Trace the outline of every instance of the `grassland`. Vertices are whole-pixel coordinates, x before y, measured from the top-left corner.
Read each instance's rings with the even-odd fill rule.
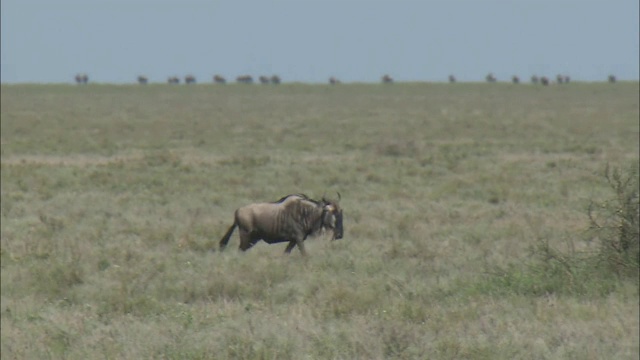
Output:
[[[592,276],[564,275],[543,264],[536,251],[542,242],[568,254],[597,251],[597,242],[588,232],[587,204],[612,197],[602,174],[607,165],[623,169],[637,167],[639,159],[639,83],[540,86],[503,84],[283,85],[114,86],[1,85],[1,353],[3,359],[638,359],[640,350],[638,279],[607,274]],[[282,255],[285,245],[259,244],[246,253],[236,252],[237,234],[224,254],[215,249],[237,206],[302,191],[315,198],[341,192],[345,218],[345,238],[334,242],[322,237],[307,241],[308,257]]]

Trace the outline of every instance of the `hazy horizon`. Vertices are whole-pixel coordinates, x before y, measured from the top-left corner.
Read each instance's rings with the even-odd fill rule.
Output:
[[[91,82],[132,83],[139,74],[147,76],[150,82],[166,82],[167,77],[193,74],[200,83],[211,82],[213,74],[220,74],[232,81],[239,75],[279,75],[283,82],[325,83],[331,75],[345,82],[378,82],[382,74],[389,74],[397,81],[445,81],[453,73],[460,82],[482,81],[490,71],[501,81],[508,81],[513,74],[526,81],[534,74],[555,78],[555,74],[567,74],[575,81],[604,81],[612,73],[620,80],[639,80],[639,4],[637,0],[595,1],[560,0],[488,1],[310,1],[211,1],[89,0],[83,1],[3,0],[1,4],[1,83],[71,83],[76,73],[88,73]]]

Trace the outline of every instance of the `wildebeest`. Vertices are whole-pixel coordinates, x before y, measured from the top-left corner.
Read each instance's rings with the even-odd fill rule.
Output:
[[[196,82],[196,77],[190,74],[188,75],[186,75],[184,80],[185,82],[185,84],[195,84]]]
[[[270,81],[268,77],[266,76],[259,76],[259,80],[261,84],[269,84]]]
[[[485,78],[487,82],[493,83],[497,81],[496,77],[492,74],[494,73],[490,73],[488,74],[487,74]]]
[[[213,78],[214,83],[222,84],[226,84],[226,80],[223,76],[216,74]]]
[[[342,83],[338,79],[334,77],[330,77],[329,80],[329,84],[334,85],[336,85]]]
[[[532,75],[531,78],[531,83],[536,84],[539,82],[539,79],[537,75]]]
[[[546,76],[542,76],[540,79],[541,84],[545,86],[548,86],[549,84],[549,80]]]
[[[87,84],[88,82],[88,75],[85,73],[78,73],[80,74],[76,74],[75,79],[76,83],[79,84]]]
[[[251,84],[253,83],[253,79],[251,75],[241,75],[236,78],[236,81],[239,83]]]
[[[239,250],[246,251],[262,239],[269,244],[288,242],[285,253],[289,253],[297,245],[302,255],[306,255],[304,243],[308,236],[317,235],[327,228],[333,230],[332,240],[342,239],[343,235],[343,223],[342,210],[338,204],[340,197],[338,192],[338,201],[327,200],[323,197],[321,201],[314,200],[303,194],[293,194],[285,196],[277,201],[268,203],[256,203],[238,208],[234,214],[234,222],[219,242],[221,252],[226,247],[235,228],[239,227],[240,241]]]
[[[180,79],[176,76],[172,76],[167,79],[168,84],[178,84],[180,83]]]
[[[272,84],[280,84],[281,80],[279,76],[277,75],[272,75],[270,79]]]
[[[608,78],[608,82],[613,83],[617,82],[616,81],[616,77],[613,75],[609,75]]]
[[[139,84],[144,85],[148,83],[148,78],[145,76],[141,75],[137,77],[137,80]]]
[[[570,76],[566,75],[564,77],[564,83],[567,84],[569,83],[571,79]]]
[[[519,84],[520,82],[520,80],[518,76],[517,75],[513,75],[515,76],[512,76],[512,82],[515,84]]]
[[[387,74],[386,74],[381,78],[382,83],[388,84],[393,83],[393,79]]]
[[[454,75],[449,75],[448,79],[449,81],[449,83],[455,83],[456,81],[456,79]]]
[[[563,84],[564,82],[564,76],[560,74],[559,73],[556,77],[556,82],[559,84]]]

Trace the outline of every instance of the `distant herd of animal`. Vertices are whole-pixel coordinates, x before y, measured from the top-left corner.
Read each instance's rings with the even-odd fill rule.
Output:
[[[535,75],[531,76],[530,81],[533,84],[540,84],[547,86],[553,83],[558,84],[568,84],[572,79],[567,75],[557,74],[555,81],[545,76],[540,76]],[[277,74],[270,76],[259,76],[258,81],[262,84],[281,84],[281,79]],[[237,83],[250,84],[254,84],[254,78],[250,75],[240,75],[235,79]],[[77,84],[86,84],[90,81],[87,73],[80,73],[75,76],[75,80]],[[216,73],[212,79],[213,83],[220,84],[227,84],[226,78]],[[185,76],[183,80],[185,84],[196,84],[196,77],[190,74]],[[181,78],[177,76],[171,76],[167,78],[167,84],[181,84]],[[381,82],[385,84],[389,84],[394,82],[393,78],[387,74],[381,76]],[[146,76],[142,75],[137,77],[137,82],[142,85],[148,84],[149,80]],[[485,80],[490,83],[494,83],[498,81],[492,72],[486,75]],[[328,83],[332,85],[341,84],[340,80],[334,77],[330,77]],[[511,76],[511,83],[518,84],[522,81],[517,75]],[[615,83],[617,80],[615,75],[609,75],[607,79],[608,83]],[[458,79],[453,75],[449,75],[448,79],[449,83],[456,83]]]

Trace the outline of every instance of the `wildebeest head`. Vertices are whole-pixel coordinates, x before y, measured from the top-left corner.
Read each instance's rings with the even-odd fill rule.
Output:
[[[342,198],[338,192],[338,200],[329,200],[324,197],[322,199],[323,208],[323,212],[322,227],[324,228],[333,230],[332,240],[342,239],[343,235],[343,212],[338,202]]]

